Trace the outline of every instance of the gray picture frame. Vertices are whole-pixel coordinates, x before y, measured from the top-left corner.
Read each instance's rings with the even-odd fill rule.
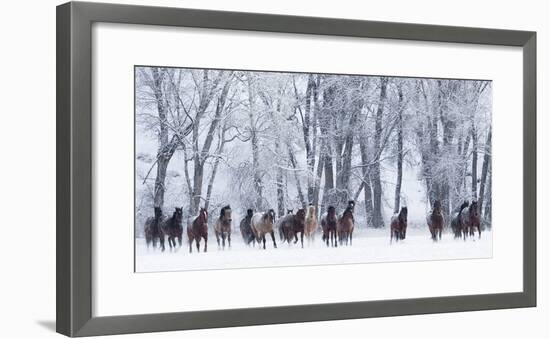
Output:
[[[536,306],[536,32],[336,19],[202,10],[75,2],[70,2],[57,7],[57,150],[57,209],[57,224],[56,235],[57,285],[56,326],[58,332],[68,336],[84,336],[284,323],[480,310]],[[521,47],[523,51],[523,247],[523,292],[376,301],[359,301],[355,302],[171,313],[94,317],[92,313],[92,183],[92,26],[94,22],[205,28],[341,36],[509,46]]]

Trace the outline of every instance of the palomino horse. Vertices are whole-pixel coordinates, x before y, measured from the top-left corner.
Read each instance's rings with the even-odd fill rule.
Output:
[[[321,220],[321,225],[323,233],[322,239],[325,241],[327,246],[329,246],[329,239],[330,241],[330,245],[337,247],[337,239],[336,235],[337,227],[337,221],[336,210],[334,206],[329,206],[326,214]]]
[[[462,216],[463,210],[470,204],[466,201],[464,202],[463,202],[457,214],[452,218],[451,223],[451,228],[453,232],[455,239],[460,237],[462,236],[463,224],[463,214]]]
[[[274,248],[277,248],[274,233],[275,213],[273,209],[271,209],[267,212],[263,213],[257,213],[253,215],[251,225],[254,233],[258,242],[263,241],[263,249],[265,249],[266,238],[265,237],[266,234],[270,234],[272,239]]]
[[[189,252],[192,253],[192,244],[194,240],[196,243],[197,251],[200,252],[200,242],[201,238],[204,238],[205,244],[204,248],[204,252],[207,252],[208,228],[208,213],[206,209],[200,207],[199,216],[195,218],[191,224],[187,226],[187,232],[189,244]]]
[[[307,211],[307,216],[305,222],[305,234],[308,240],[308,242],[310,242],[314,239],[315,233],[318,227],[317,212],[315,206],[314,206],[310,204]]]
[[[240,225],[240,229],[243,240],[244,241],[246,245],[248,245],[253,242],[254,242],[255,238],[255,237],[254,233],[252,229],[251,222],[253,216],[253,212],[252,208],[247,210],[247,215],[241,220]]]
[[[183,219],[183,208],[176,207],[172,217],[167,219],[162,222],[161,227],[165,234],[168,235],[168,240],[170,249],[176,248],[176,239],[178,239],[179,248],[182,244],[183,227],[182,223]]]
[[[397,242],[400,240],[404,240],[406,236],[407,222],[407,217],[408,211],[407,207],[402,207],[399,213],[392,216],[390,224],[390,243],[392,243],[394,236]]]
[[[352,236],[354,228],[354,219],[353,212],[355,204],[354,201],[349,201],[348,205],[343,214],[338,220],[337,228],[337,232],[340,244],[341,245],[345,244],[346,245],[352,245]]]
[[[475,229],[476,227],[480,238],[481,237],[480,218],[479,212],[478,205],[477,201],[473,201],[470,205],[467,213],[462,214],[462,228],[465,241],[467,235],[471,236],[475,236]]]
[[[436,241],[441,239],[441,236],[444,223],[445,223],[441,208],[441,204],[439,200],[435,200],[432,211],[427,217],[427,223],[431,234],[432,240]]]
[[[228,247],[231,248],[231,225],[232,221],[231,212],[231,207],[228,205],[221,209],[220,213],[220,217],[216,221],[216,223],[214,227],[218,248],[220,248],[220,236],[222,240],[222,248],[225,249],[225,240],[227,237],[228,243]]]
[[[146,240],[147,248],[152,243],[154,249],[156,248],[157,240],[159,241],[161,250],[164,251],[165,249],[164,240],[164,233],[161,227],[162,219],[163,219],[162,212],[161,208],[155,206],[154,211],[154,217],[150,217],[146,219],[144,230]]]

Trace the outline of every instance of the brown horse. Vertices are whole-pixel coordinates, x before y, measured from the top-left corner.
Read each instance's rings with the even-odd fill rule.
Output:
[[[216,221],[216,223],[214,227],[218,248],[220,248],[220,236],[222,240],[222,248],[225,249],[225,240],[227,237],[228,243],[228,247],[231,248],[231,225],[232,221],[231,212],[232,214],[231,207],[228,205],[221,209],[220,213],[220,217]]]
[[[146,220],[144,228],[145,238],[146,238],[146,242],[148,249],[151,244],[155,250],[157,246],[157,240],[159,241],[161,250],[164,251],[165,249],[164,241],[165,239],[164,233],[161,227],[161,224],[163,219],[162,210],[158,207],[154,207],[154,217],[150,217]]]
[[[254,242],[255,238],[255,236],[251,226],[251,221],[253,216],[253,212],[252,208],[247,210],[247,215],[241,220],[240,225],[240,229],[243,240],[244,241],[246,245],[248,245],[253,242]]]
[[[314,240],[315,233],[318,227],[317,212],[315,207],[311,204],[310,204],[307,211],[307,216],[305,222],[305,234],[308,240],[308,242],[310,242]]]
[[[287,216],[292,215],[293,215],[293,209],[287,209],[287,214],[283,217],[277,222],[277,226],[281,242],[287,241],[290,244],[291,235],[292,231],[291,224],[287,222],[283,224],[283,222]]]
[[[354,228],[354,218],[353,213],[355,202],[353,201],[349,201],[348,206],[345,210],[343,214],[338,220],[337,228],[337,232],[340,244],[341,245],[345,244],[346,245],[352,245],[352,236]]]
[[[303,249],[303,241],[305,233],[306,212],[303,208],[297,210],[296,214],[292,215],[291,222],[291,234],[294,238],[294,243],[295,245],[298,241],[298,233],[300,233],[301,248],[302,247]]]
[[[273,209],[271,209],[267,212],[263,213],[257,213],[253,215],[251,225],[254,233],[259,244],[263,240],[263,249],[265,249],[266,238],[265,237],[266,234],[270,234],[273,241],[274,248],[277,248],[274,233],[275,213]]]
[[[322,239],[325,241],[327,246],[329,246],[329,241],[331,246],[337,247],[337,239],[336,235],[337,227],[337,221],[336,210],[334,206],[329,206],[326,214],[321,220],[321,225],[323,233]]]
[[[462,236],[463,228],[463,210],[470,204],[466,201],[464,202],[463,202],[457,214],[452,218],[451,223],[451,228],[453,232],[455,239],[460,237]]]
[[[468,212],[462,215],[462,228],[465,241],[467,235],[472,236],[476,235],[475,234],[476,227],[480,238],[481,237],[480,218],[478,205],[477,201],[473,201],[469,207]]]
[[[179,248],[182,244],[183,227],[182,223],[183,219],[183,208],[176,207],[172,217],[165,220],[161,223],[161,228],[166,235],[168,235],[168,240],[170,249],[176,248],[176,239],[178,239]]]
[[[204,252],[207,252],[208,228],[208,213],[206,209],[200,207],[199,216],[195,218],[191,224],[187,226],[187,232],[189,244],[189,252],[192,253],[192,244],[194,240],[196,243],[197,251],[200,252],[200,242],[201,238],[204,238],[205,244],[204,248]]]
[[[390,224],[390,243],[392,243],[394,236],[397,242],[400,240],[404,240],[406,236],[408,208],[406,207],[402,207],[399,213],[393,216],[392,216]]]
[[[435,200],[432,211],[427,217],[427,223],[431,234],[432,240],[437,241],[438,239],[441,240],[442,231],[444,223],[445,223],[441,208],[441,204],[439,200]]]

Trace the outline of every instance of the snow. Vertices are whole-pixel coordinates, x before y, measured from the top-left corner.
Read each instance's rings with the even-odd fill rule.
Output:
[[[492,232],[482,232],[481,238],[456,239],[449,233],[444,233],[441,241],[433,242],[426,227],[409,227],[406,239],[402,242],[390,244],[389,229],[370,229],[356,230],[352,246],[327,247],[321,240],[320,234],[316,234],[316,238],[310,245],[305,238],[303,250],[298,244],[280,243],[277,232],[276,239],[278,248],[274,249],[271,239],[267,237],[266,250],[260,249],[258,245],[250,248],[244,244],[238,231],[232,231],[232,248],[223,250],[218,248],[214,234],[209,234],[208,252],[197,253],[193,243],[193,253],[188,253],[188,245],[185,238],[182,248],[172,252],[167,245],[165,253],[159,250],[147,249],[144,238],[136,238],[136,272],[149,272],[228,269],[341,264],[374,263],[382,263],[412,261],[470,259],[492,258]],[[202,241],[201,251],[205,248]]]

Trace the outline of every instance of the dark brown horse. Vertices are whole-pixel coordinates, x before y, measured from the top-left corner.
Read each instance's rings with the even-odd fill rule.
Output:
[[[216,223],[214,227],[218,248],[220,248],[220,236],[222,240],[222,248],[225,249],[225,241],[227,237],[228,243],[228,247],[231,248],[231,231],[232,215],[231,217],[232,212],[231,207],[228,205],[221,209],[220,213],[220,217],[216,221]]]
[[[146,220],[144,228],[145,238],[146,238],[146,242],[148,249],[151,244],[155,250],[157,246],[157,240],[159,241],[161,250],[164,251],[165,247],[164,243],[165,239],[164,233],[161,227],[161,224],[163,219],[162,210],[158,207],[154,207],[154,217],[150,217]]]
[[[187,232],[189,244],[189,252],[192,253],[192,244],[194,240],[196,243],[197,251],[200,252],[200,241],[203,237],[205,242],[204,248],[204,252],[207,252],[208,228],[208,213],[206,209],[200,207],[199,216],[195,218],[191,224],[187,226]]]
[[[183,220],[183,208],[176,207],[172,217],[167,219],[162,222],[161,227],[164,233],[168,236],[168,240],[170,248],[176,248],[176,238],[178,241],[179,248],[182,244],[183,226],[182,224]]]
[[[305,229],[306,212],[303,208],[297,210],[296,214],[288,214],[279,220],[278,224],[283,243],[285,240],[290,244],[292,239],[294,239],[294,243],[297,243],[298,239],[298,233],[300,233],[301,245],[303,249],[303,241]]]
[[[481,237],[480,218],[478,205],[477,201],[473,201],[470,205],[468,209],[467,213],[462,214],[462,228],[465,241],[467,235],[471,236],[475,236],[475,229],[477,229],[479,238]]]
[[[321,240],[325,241],[327,246],[329,246],[329,240],[331,246],[337,247],[337,243],[338,243],[336,234],[337,230],[337,221],[336,210],[334,206],[329,206],[326,214],[321,220],[321,224],[323,235]]]
[[[462,236],[463,228],[463,210],[468,207],[469,203],[467,201],[463,202],[457,214],[452,218],[451,223],[451,228],[453,232],[455,238],[459,238]]]
[[[394,236],[397,242],[400,240],[404,240],[406,237],[407,223],[407,219],[408,211],[407,207],[402,207],[399,213],[393,216],[392,216],[390,224],[390,243],[392,243]]]
[[[347,244],[352,245],[352,236],[354,228],[354,218],[353,214],[355,203],[354,201],[349,201],[348,205],[343,214],[338,220],[337,228],[337,232],[339,240],[340,245]]]
[[[240,225],[240,229],[243,240],[247,246],[255,241],[255,236],[251,226],[251,222],[253,214],[253,210],[252,209],[248,209],[247,211],[247,215],[241,220]]]
[[[436,241],[441,239],[442,232],[444,223],[444,217],[442,213],[440,200],[435,200],[432,211],[427,217],[427,223],[431,234],[432,240]]]

